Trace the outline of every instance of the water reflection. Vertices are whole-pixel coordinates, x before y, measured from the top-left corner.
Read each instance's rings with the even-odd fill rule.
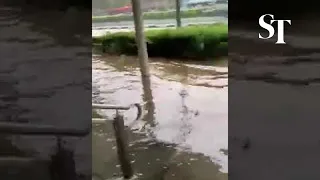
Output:
[[[129,135],[131,156],[136,176],[140,179],[208,179],[223,180],[227,179],[227,174],[221,172],[227,172],[227,156],[221,153],[221,149],[227,149],[227,88],[227,78],[223,76],[227,74],[227,68],[223,66],[211,66],[207,64],[203,65],[196,63],[184,63],[156,60],[150,61],[151,78],[152,83],[146,83],[142,85],[138,63],[136,58],[121,56],[123,57],[102,56],[96,53],[93,58],[93,88],[94,100],[104,103],[121,104],[125,105],[140,102],[144,105],[145,112],[144,118],[128,130]],[[94,125],[93,148],[93,169],[96,175],[106,178],[117,177],[121,174],[115,151],[115,141],[111,125]],[[125,112],[126,124],[131,124],[136,115],[134,111]],[[113,117],[113,112],[99,112],[107,118]],[[215,88],[219,85],[223,88]]]
[[[143,122],[144,121],[147,123],[144,125],[150,126],[148,127],[153,128],[156,126],[155,117],[155,104],[153,100],[150,77],[146,77],[142,77],[143,94],[142,95],[143,102],[145,103],[145,112],[146,112],[143,118]],[[148,133],[149,135],[154,137],[152,131],[148,131]]]

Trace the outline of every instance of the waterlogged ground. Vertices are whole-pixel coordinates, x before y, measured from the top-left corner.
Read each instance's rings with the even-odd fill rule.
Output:
[[[68,27],[68,23],[64,24],[65,20],[67,20],[61,12],[45,12],[46,22],[41,21],[40,17],[44,17],[44,13],[22,14],[21,9],[3,8],[1,6],[0,11],[1,16],[0,21],[0,52],[1,56],[0,65],[0,121],[7,121],[21,123],[29,123],[49,125],[53,125],[59,127],[71,127],[88,128],[91,124],[91,117],[90,113],[91,109],[91,87],[90,83],[91,79],[91,70],[87,59],[91,57],[91,48],[83,44],[83,39],[73,38],[71,33],[60,29]],[[56,144],[56,138],[52,137],[26,136],[0,136],[0,158],[8,156],[18,156],[22,154],[27,154],[37,158],[46,159],[55,152]],[[47,164],[38,164],[22,163],[21,165],[16,163],[9,165],[5,163],[1,163],[0,172],[0,176],[7,180],[16,179],[28,179],[43,180],[50,179]],[[77,172],[80,174],[91,175],[91,147],[86,146],[91,142],[91,135],[83,138],[66,138],[67,147],[74,149]],[[80,96],[84,97],[81,99],[77,98]],[[59,103],[63,100],[64,104]],[[22,150],[19,153],[17,149]]]
[[[147,110],[145,118],[131,126],[128,132],[130,141],[130,155],[137,179],[156,180],[166,179],[179,180],[227,180],[228,158],[227,154],[228,144],[228,109],[227,69],[225,60],[218,61],[214,64],[210,63],[195,64],[191,63],[183,63],[176,61],[164,61],[160,59],[153,59],[150,65],[151,75],[151,86],[147,87],[152,93],[152,104],[146,103],[145,110]],[[101,103],[127,105],[133,103],[143,103],[144,96],[137,59],[132,57],[119,57],[103,56],[96,54],[93,58],[93,101]],[[110,122],[105,125],[95,125],[93,140],[93,170],[96,179],[107,179],[117,178],[122,174],[117,160],[115,142],[112,126]],[[124,112],[126,124],[131,124],[136,114],[135,110]],[[100,113],[110,119],[115,112],[105,111]],[[187,94],[184,98],[182,94]]]

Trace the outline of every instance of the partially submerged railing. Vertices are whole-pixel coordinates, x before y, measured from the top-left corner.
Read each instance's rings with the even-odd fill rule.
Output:
[[[107,105],[101,104],[93,104],[92,107],[93,109],[106,110],[115,110],[116,112],[117,115],[119,110],[129,110],[134,107],[137,108],[137,115],[135,119],[135,120],[139,120],[141,118],[142,114],[142,108],[140,104],[134,103],[136,104],[133,104],[126,106]],[[106,121],[106,119],[102,118],[94,118],[92,119],[93,123],[98,123],[102,121]]]
[[[62,143],[62,137],[68,136],[79,137],[83,137],[88,135],[91,131],[91,123],[87,128],[83,129],[69,128],[64,128],[46,125],[25,124],[19,123],[14,123],[0,122],[0,135],[24,135],[47,136],[57,136],[57,152],[49,160],[32,158],[20,157],[0,157],[0,163],[4,164],[13,163],[23,163],[46,162],[50,163],[50,167],[49,165],[52,180],[73,180],[77,179],[73,152],[68,150],[64,149]],[[138,104],[134,104],[127,106],[104,105],[102,104],[93,104],[92,107],[94,109],[107,110],[116,110],[116,115],[113,122],[117,144],[118,156],[122,171],[125,178],[130,178],[133,176],[133,172],[131,164],[129,158],[127,137],[125,129],[124,120],[123,116],[118,112],[121,110],[128,110],[134,107],[138,109],[136,120],[140,119],[142,115],[142,107]],[[101,122],[105,122],[106,119],[96,118],[92,119],[92,123]]]
[[[116,110],[116,115],[114,119],[113,120],[113,126],[115,131],[115,135],[117,144],[117,149],[118,157],[121,167],[121,168],[124,178],[128,179],[132,177],[133,175],[133,171],[128,151],[128,146],[127,135],[125,129],[124,120],[123,116],[119,114],[119,110],[128,110],[132,108],[132,107],[136,107],[137,109],[137,116],[135,120],[137,120],[141,118],[142,114],[142,107],[138,104],[134,104],[127,106],[118,106],[108,105],[94,104],[92,105],[93,109],[108,110]],[[92,122],[100,122],[105,120],[103,119],[96,118],[92,120],[94,121]]]

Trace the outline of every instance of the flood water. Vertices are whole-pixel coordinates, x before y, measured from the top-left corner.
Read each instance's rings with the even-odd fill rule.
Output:
[[[130,154],[137,179],[186,179],[223,180],[227,179],[228,120],[227,111],[227,68],[224,60],[216,64],[208,63],[197,64],[189,63],[171,62],[159,60],[151,62],[151,87],[147,88],[152,90],[152,103],[147,103],[145,108],[146,112],[144,118],[136,123],[128,132],[130,139]],[[87,117],[79,113],[79,109],[86,111],[91,108],[87,94],[92,91],[88,86],[91,71],[86,63],[89,55],[91,58],[91,49],[81,44],[83,37],[73,44],[66,44],[61,40],[66,39],[65,32],[58,34],[50,34],[40,29],[48,29],[56,25],[58,30],[64,30],[65,25],[58,24],[63,18],[45,22],[29,21],[16,17],[11,17],[7,19],[1,19],[1,31],[0,36],[1,44],[0,53],[2,58],[0,67],[1,93],[0,103],[1,107],[1,118],[21,123],[31,123],[48,125],[86,128],[91,117]],[[93,101],[107,103],[125,105],[138,102],[144,104],[144,99],[138,66],[135,59],[120,57],[103,57],[95,55],[92,61]],[[112,125],[108,122],[104,125],[93,125],[93,165],[94,179],[110,179],[120,177],[120,170],[117,159]],[[35,156],[45,159],[52,155],[56,146],[56,139],[52,137],[18,136],[4,137],[16,147]],[[67,145],[74,150],[77,172],[81,174],[91,174],[91,154],[86,143],[91,142],[91,135],[84,138],[65,138]],[[47,167],[42,165],[24,166],[17,169],[12,169],[15,175],[37,179],[48,179]],[[136,111],[124,112],[127,125],[134,119]],[[103,116],[110,117],[115,112],[101,112]],[[89,103],[84,107],[76,107],[75,104],[83,105],[85,100]],[[68,47],[68,54],[57,53]],[[181,94],[188,94],[183,100]],[[39,18],[40,14],[30,18]],[[1,144],[1,148],[10,143]],[[13,180],[18,178],[12,174]],[[61,105],[62,100],[67,103]],[[4,169],[1,174],[7,173]],[[80,65],[74,68],[74,64]]]
[[[226,60],[217,60],[216,63],[211,62],[199,63],[172,61],[157,59],[150,59],[151,86],[145,88],[152,91],[151,106],[144,102],[146,98],[143,90],[137,58],[124,56],[118,57],[95,54],[93,58],[93,101],[97,103],[103,103],[121,105],[128,105],[134,103],[145,104],[145,115],[143,119],[128,128],[130,143],[129,148],[135,174],[138,179],[188,179],[192,180],[205,179],[223,180],[227,179],[228,158],[227,154],[228,144],[228,85]],[[95,125],[93,140],[93,170],[96,178],[111,178],[120,176],[120,169],[117,160],[115,142],[111,122],[106,125]],[[137,111],[133,109],[122,113],[126,116],[125,123],[130,124],[134,121]],[[110,119],[115,112],[111,111],[101,111],[100,114]]]

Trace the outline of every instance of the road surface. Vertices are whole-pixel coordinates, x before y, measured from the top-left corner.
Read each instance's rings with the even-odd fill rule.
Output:
[[[221,22],[227,22],[229,18],[220,16],[218,17],[206,17],[188,18],[182,19],[182,24],[193,23],[202,23]],[[97,23],[93,23],[92,25],[94,30],[95,29],[117,27],[134,27],[133,21],[123,21],[119,22],[111,22]],[[144,20],[145,27],[146,26],[154,25],[159,26],[164,26],[168,24],[176,24],[176,20],[174,19],[167,19],[165,20]]]
[[[127,25],[123,22],[119,22],[119,24],[117,25],[111,26],[107,23],[103,23],[104,25],[97,26],[93,24],[92,32],[92,36],[95,37],[103,35],[107,33],[124,32],[130,31],[134,31],[134,29],[133,22],[129,22],[132,24],[127,24]],[[228,23],[228,18],[218,17],[211,17],[209,18],[201,18],[202,19],[197,21],[195,20],[200,19],[200,18],[195,18],[183,19],[182,24],[182,26],[187,26],[191,25],[204,24],[224,23]],[[156,21],[150,20],[145,20],[145,30],[156,29],[160,29],[175,28],[175,20],[159,20],[157,24]],[[153,24],[149,22],[153,22],[155,24]]]

